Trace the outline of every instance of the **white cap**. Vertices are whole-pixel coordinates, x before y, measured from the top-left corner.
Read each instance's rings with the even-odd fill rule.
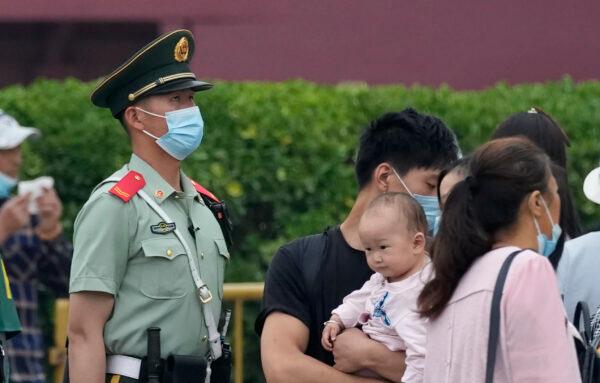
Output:
[[[5,150],[12,149],[22,144],[23,141],[30,137],[38,137],[42,135],[38,129],[29,127],[23,127],[12,117],[0,109],[0,150]]]
[[[591,201],[600,204],[600,166],[590,172],[586,177],[584,181],[583,189],[585,196]]]

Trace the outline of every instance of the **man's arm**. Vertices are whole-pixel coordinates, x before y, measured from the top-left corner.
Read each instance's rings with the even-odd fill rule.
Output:
[[[356,328],[350,328],[337,336],[334,344],[333,355],[336,363],[334,367],[338,370],[348,373],[356,372],[361,369],[368,369],[393,382],[400,382],[406,368],[405,363],[406,355],[404,351],[391,351],[384,345],[371,339],[364,333],[360,330]]]
[[[273,312],[266,318],[261,337],[261,357],[263,369],[267,382],[272,383],[282,382],[291,383],[297,382],[301,383],[308,382],[316,383],[323,382],[327,383],[364,382],[377,382],[377,380],[362,378],[346,374],[331,367],[311,357],[304,354],[308,344],[309,336],[309,329],[299,320],[292,316],[279,312]]]
[[[68,330],[69,346],[68,354],[69,362],[69,377],[71,383],[103,383],[105,379],[106,360],[103,336],[104,326],[110,315],[114,302],[114,297],[110,294],[94,292],[81,292],[71,294],[70,301]]]

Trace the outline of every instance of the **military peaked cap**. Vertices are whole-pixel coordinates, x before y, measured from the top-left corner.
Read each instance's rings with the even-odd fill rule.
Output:
[[[184,89],[199,91],[210,89],[212,84],[197,80],[195,74],[189,69],[189,64],[194,52],[194,38],[191,32],[187,30],[177,30],[161,36],[147,45],[137,52],[123,64],[105,78],[92,93],[91,100],[95,106],[109,108],[115,117],[130,104],[145,96],[166,93]]]

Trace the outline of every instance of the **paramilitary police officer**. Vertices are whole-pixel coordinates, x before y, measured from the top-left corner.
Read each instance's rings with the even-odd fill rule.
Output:
[[[194,92],[212,88],[211,84],[197,80],[188,66],[194,52],[194,38],[188,30],[178,30],[162,36],[141,49],[100,83],[91,96],[92,104],[109,109],[125,128],[130,139],[133,153],[130,162],[99,185],[93,192],[76,219],[74,233],[74,252],[70,279],[69,354],[69,376],[72,383],[203,381],[207,365],[222,354],[216,323],[220,317],[224,270],[229,254],[222,228],[227,222],[223,207],[215,196],[187,177],[180,169],[180,162],[200,146],[204,125],[200,111],[194,101]]]

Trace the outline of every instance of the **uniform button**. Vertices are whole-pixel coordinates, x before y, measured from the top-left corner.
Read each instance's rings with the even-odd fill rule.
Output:
[[[156,198],[163,198],[164,194],[165,193],[161,190],[156,190],[154,194]]]
[[[203,336],[202,339],[203,342],[206,342],[208,338],[206,337],[208,336]]]
[[[205,256],[203,252],[201,254],[201,259],[204,259]]]
[[[169,248],[166,252],[167,256],[170,257],[173,255],[173,251],[170,249]]]

